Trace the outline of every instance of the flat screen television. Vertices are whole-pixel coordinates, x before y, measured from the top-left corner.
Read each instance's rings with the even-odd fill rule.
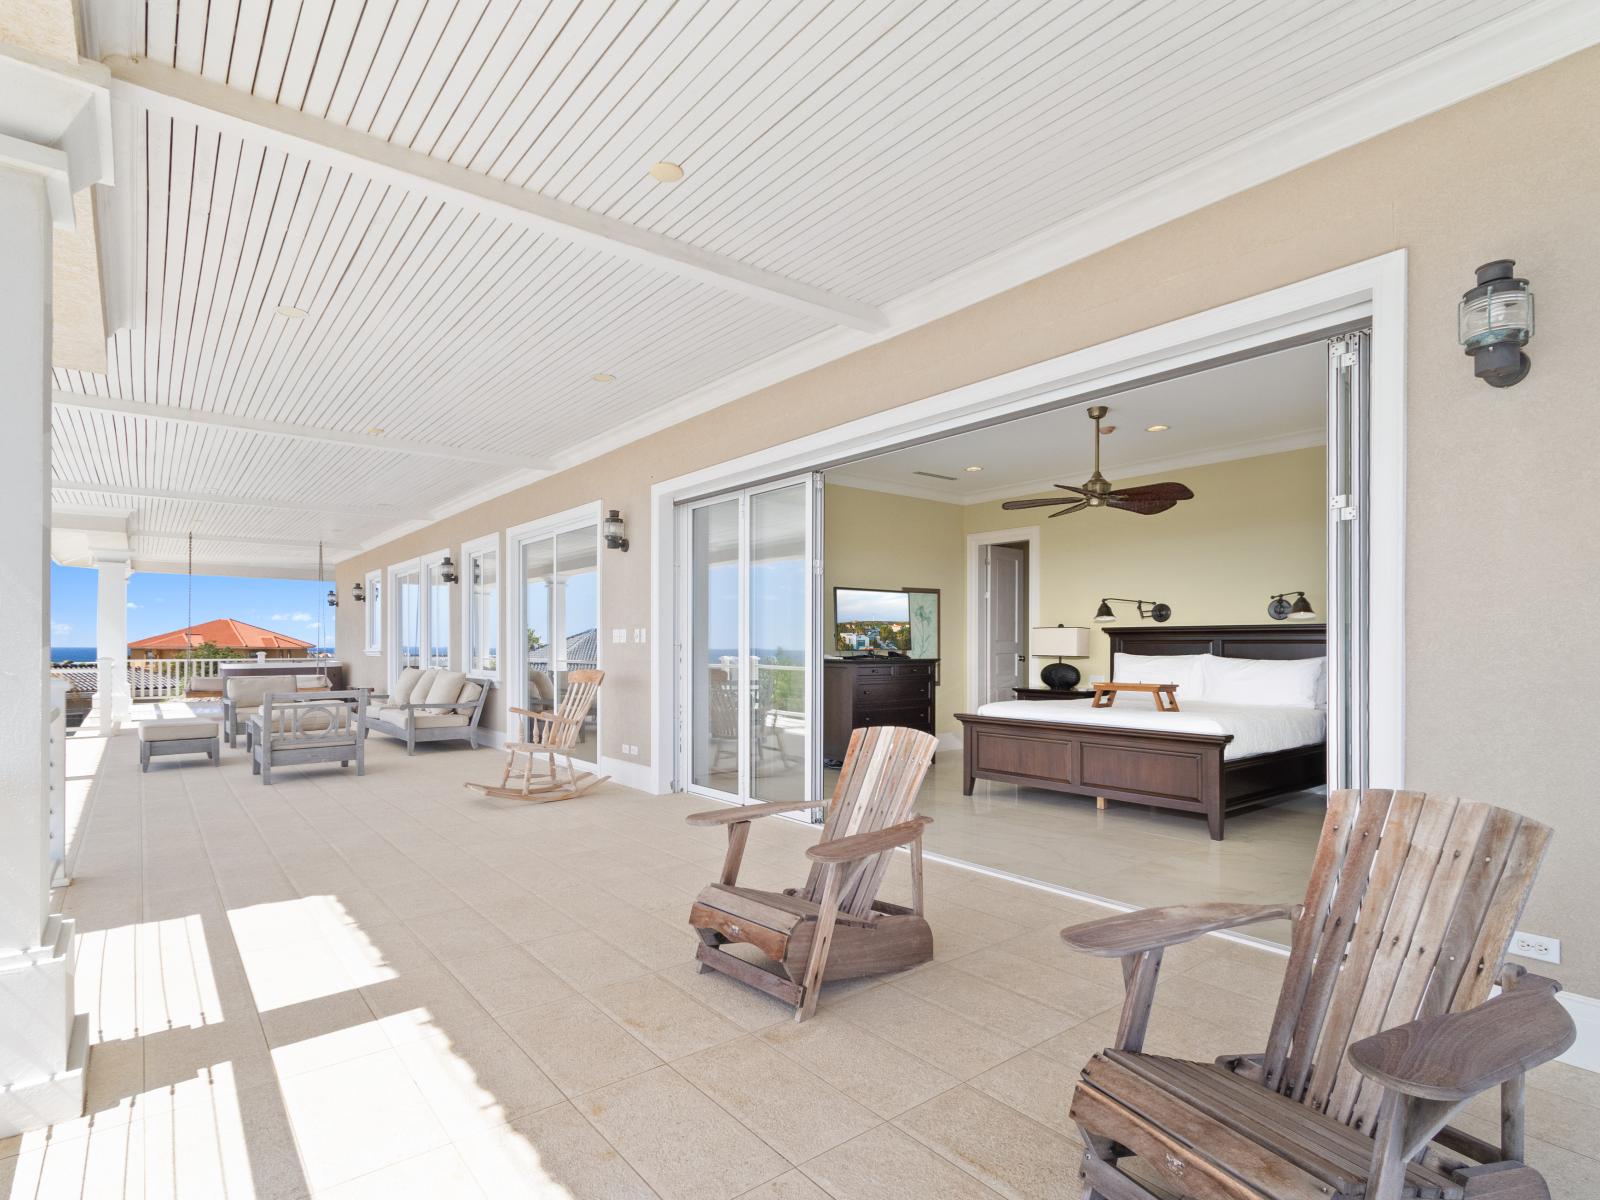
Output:
[[[909,655],[912,643],[911,597],[906,591],[836,587],[834,591],[835,603],[835,649],[844,652],[886,650]]]

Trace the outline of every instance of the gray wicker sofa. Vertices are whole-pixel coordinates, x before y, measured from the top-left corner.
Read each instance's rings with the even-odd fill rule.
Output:
[[[405,741],[409,755],[419,742],[462,740],[475,748],[481,744],[480,724],[491,685],[481,680],[470,679],[463,672],[405,667],[389,696],[374,696],[366,718],[367,729]]]

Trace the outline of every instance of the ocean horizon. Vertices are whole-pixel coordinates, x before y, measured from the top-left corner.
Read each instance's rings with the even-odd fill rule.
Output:
[[[97,648],[93,646],[57,646],[52,645],[50,649],[52,665],[67,662],[97,662]],[[330,647],[315,648],[318,652],[332,654],[334,650]]]

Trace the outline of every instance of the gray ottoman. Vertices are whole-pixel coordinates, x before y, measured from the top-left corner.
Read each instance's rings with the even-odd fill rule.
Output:
[[[141,771],[147,771],[150,759],[157,756],[191,753],[206,753],[214,766],[220,766],[220,731],[218,723],[210,720],[186,719],[147,721],[138,725]]]

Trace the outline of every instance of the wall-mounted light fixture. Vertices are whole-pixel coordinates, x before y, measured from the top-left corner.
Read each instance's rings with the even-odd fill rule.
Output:
[[[366,594],[363,582],[357,581],[352,586],[351,593],[353,601],[360,603],[366,602]]]
[[[441,581],[450,584],[458,583],[459,577],[451,556],[447,553],[438,565]]]
[[[629,547],[629,542],[625,535],[625,524],[619,510],[611,509],[602,524],[602,534],[607,548],[626,552]]]
[[[1532,364],[1522,349],[1528,342],[1534,330],[1534,299],[1527,280],[1513,276],[1514,260],[1502,259],[1487,263],[1477,269],[1475,286],[1464,293],[1458,307],[1458,337],[1467,354],[1474,358],[1475,375],[1495,388],[1511,387],[1526,377]]]
[[[335,588],[329,588],[326,599],[328,607],[333,608],[337,608],[339,604]]]
[[[1164,603],[1112,597],[1102,599],[1093,618],[1096,623],[1109,623],[1117,618],[1109,605],[1113,602],[1136,604],[1140,619],[1151,619],[1159,623],[1169,620],[1172,614],[1171,607]]]
[[[1268,608],[1268,615],[1274,620],[1297,620],[1302,621],[1315,619],[1316,615],[1303,591],[1291,591],[1271,596]],[[1292,601],[1288,597],[1295,597]]]

